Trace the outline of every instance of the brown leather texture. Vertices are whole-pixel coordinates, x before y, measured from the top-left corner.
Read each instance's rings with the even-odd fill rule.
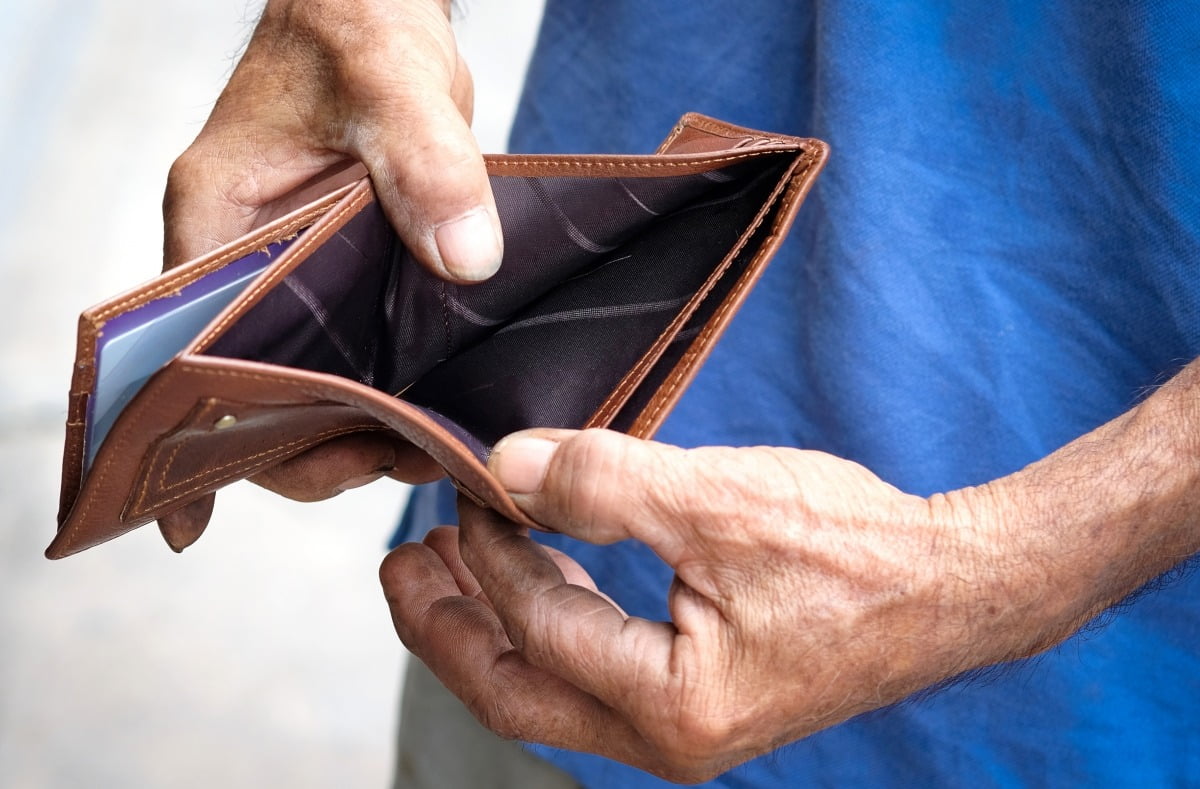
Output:
[[[340,187],[218,250],[91,309],[81,315],[64,450],[59,529],[46,554],[56,559],[96,545],[332,438],[357,431],[390,431],[420,447],[439,463],[464,494],[521,524],[540,529],[521,512],[486,470],[487,455],[495,441],[512,430],[535,426],[606,427],[649,438],[670,412],[778,247],[829,153],[821,141],[765,134],[690,113],[682,119],[655,154],[647,156],[486,156],[505,232],[505,260],[495,280],[476,287],[444,284],[415,264],[387,225],[366,177]],[[84,428],[95,383],[97,339],[111,319],[173,294],[257,250],[300,233],[299,237],[141,389],[118,417],[86,469]]]

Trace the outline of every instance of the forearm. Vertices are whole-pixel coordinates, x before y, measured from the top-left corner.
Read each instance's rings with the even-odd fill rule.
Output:
[[[996,516],[985,528],[1003,537],[980,541],[999,554],[988,557],[1003,588],[992,599],[1005,600],[994,624],[1026,629],[1030,639],[1009,657],[1035,652],[1061,640],[1096,615],[1200,550],[1200,363],[1198,359],[1133,409],[1015,474],[978,489],[960,492],[975,502],[964,508],[973,516],[984,506]]]

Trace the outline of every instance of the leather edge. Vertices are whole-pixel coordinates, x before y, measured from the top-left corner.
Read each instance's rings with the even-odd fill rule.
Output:
[[[783,201],[773,223],[771,235],[764,242],[739,280],[652,398],[631,426],[627,434],[640,438],[651,438],[697,373],[733,316],[745,300],[750,290],[786,236],[798,211],[828,159],[829,147],[819,140],[810,140],[808,163],[796,172],[783,197]]]
[[[80,315],[77,332],[76,354],[68,398],[68,414],[65,426],[64,449],[57,521],[60,528],[78,499],[84,480],[84,432],[87,407],[94,384],[96,342],[108,320],[161,298],[173,294],[194,281],[276,241],[284,239],[313,224],[333,205],[353,189],[353,185],[337,189],[322,198],[287,215],[263,225],[250,233],[216,249],[206,255],[170,270],[129,290],[94,305]]]

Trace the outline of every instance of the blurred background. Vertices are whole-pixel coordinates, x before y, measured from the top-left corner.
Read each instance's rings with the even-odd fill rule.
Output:
[[[369,787],[389,784],[402,653],[377,584],[377,567],[407,491],[386,480],[320,504],[293,505],[242,482],[220,493],[212,525],[200,541],[181,556],[170,552],[152,525],[59,563],[41,557],[55,529],[60,455],[77,315],[84,308],[157,273],[161,259],[160,201],[168,166],[198,132],[252,28],[262,3],[244,0],[10,0],[0,5],[0,305],[5,325],[0,345],[0,787]],[[460,4],[459,41],[476,79],[476,131],[485,152],[502,150],[541,9],[541,0],[475,0]]]

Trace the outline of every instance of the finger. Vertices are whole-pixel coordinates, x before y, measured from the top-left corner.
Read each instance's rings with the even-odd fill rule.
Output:
[[[607,544],[632,537],[646,543],[669,564],[677,567],[696,547],[694,502],[703,500],[696,492],[700,483],[686,451],[604,430],[581,431],[538,429],[518,432],[501,440],[493,449],[488,467],[517,503],[535,521],[579,539],[598,544]]]
[[[483,599],[482,591],[478,582],[462,560],[458,547],[459,537],[459,528],[450,526],[440,526],[430,531],[422,542],[434,552],[447,568],[455,582],[461,596]]]
[[[433,461],[410,445],[384,433],[366,432],[340,436],[263,471],[250,478],[252,482],[285,497],[300,501],[316,501],[329,498],[347,490],[367,484],[385,475],[397,477],[414,484],[435,479],[441,474],[441,469]]]
[[[598,588],[594,579],[581,565],[568,555],[550,546],[539,544],[550,560],[554,562],[562,574],[566,583],[586,589],[594,593],[615,609],[623,617],[628,619],[629,615],[614,599]]]
[[[430,531],[422,542],[434,551],[448,568],[455,580],[463,596],[472,597],[480,600],[491,608],[491,603],[481,588],[478,581],[464,563],[459,550],[459,529],[451,526],[440,526]],[[628,616],[610,597],[599,590],[591,576],[573,559],[564,553],[548,546],[541,547],[562,572],[567,582],[593,591],[620,611],[623,616]]]
[[[425,542],[436,551],[459,580],[462,574],[470,575],[470,591],[460,580],[460,587],[465,595],[474,596],[487,602],[486,595],[480,591],[478,582],[463,563],[458,544],[460,537],[460,530],[446,531],[451,527],[440,527],[429,534],[433,536],[438,531],[435,544],[427,537]],[[582,587],[591,591],[598,595],[620,612],[624,618],[629,615],[608,595],[600,590],[591,576],[581,565],[570,556],[551,546],[539,544],[541,549],[560,570],[566,583]],[[511,528],[526,536],[529,531],[513,524]],[[449,543],[450,539],[454,540],[453,546]]]
[[[209,523],[215,502],[215,494],[208,494],[182,508],[159,518],[158,523],[160,531],[170,548],[178,554],[199,539]]]
[[[529,662],[554,674],[637,721],[655,719],[661,711],[654,707],[670,677],[675,631],[670,624],[629,617],[593,591],[567,582],[561,570],[543,549],[494,512],[460,500],[460,549],[463,559],[490,600],[511,642]]]
[[[396,99],[394,116],[383,115],[383,125],[358,127],[352,132],[350,150],[367,166],[382,207],[403,242],[416,259],[439,276],[459,282],[477,282],[488,278],[499,269],[503,253],[503,238],[494,199],[481,153],[466,120],[447,87],[431,82],[408,84],[405,94]],[[411,108],[421,107],[418,115]]]
[[[650,767],[654,760],[644,737],[625,719],[608,706],[565,681],[532,665],[514,650],[494,612],[478,600],[458,595],[455,580],[436,552],[428,546],[410,543],[399,547],[385,559],[379,574],[398,635],[408,648],[425,663],[452,693],[461,698],[480,723],[503,737],[596,753],[632,764]]]

